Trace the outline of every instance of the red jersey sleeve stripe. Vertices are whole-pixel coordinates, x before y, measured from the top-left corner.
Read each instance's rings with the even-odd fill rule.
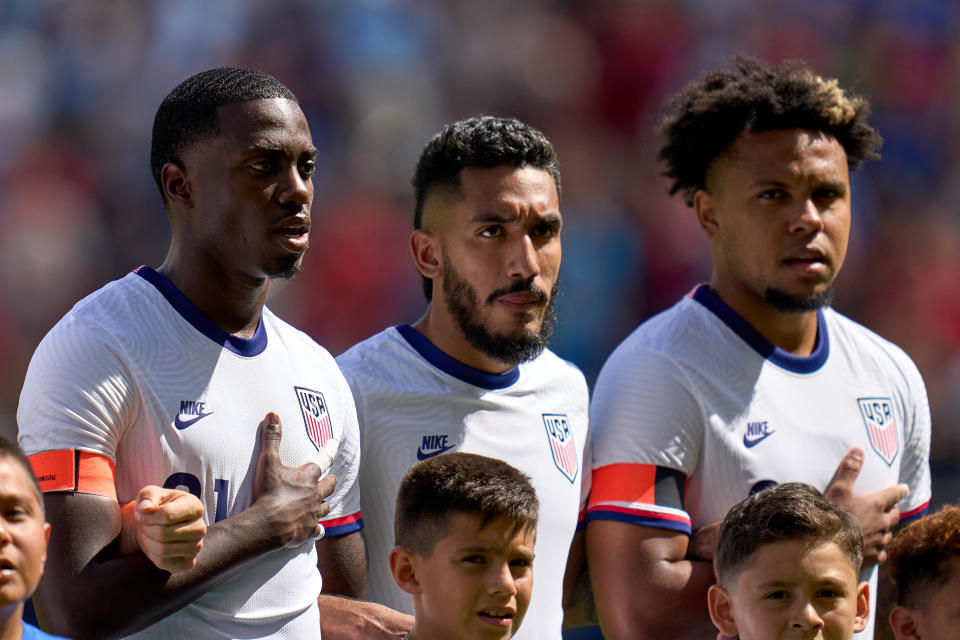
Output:
[[[929,507],[929,501],[927,501],[914,509],[900,514],[899,522],[902,523],[917,519],[925,515]]]
[[[117,501],[115,478],[115,462],[102,454],[76,450],[57,450],[38,453],[28,458],[43,492],[51,492],[72,491],[103,496]]]
[[[336,536],[358,531],[363,528],[362,514],[359,510],[358,512],[343,517],[320,521],[325,530],[325,536]]]

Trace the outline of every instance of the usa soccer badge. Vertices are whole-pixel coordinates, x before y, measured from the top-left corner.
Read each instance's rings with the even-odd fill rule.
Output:
[[[567,416],[563,414],[542,414],[543,419],[553,460],[556,466],[572,484],[578,472],[579,464],[576,453],[576,449],[572,433]]]
[[[893,403],[889,397],[857,398],[862,417],[865,424],[871,446],[876,453],[881,457],[888,466],[892,465],[899,451],[899,440],[894,418]]]
[[[301,387],[294,387],[296,392],[308,437],[318,450],[333,436],[331,420],[325,398],[321,392]]]

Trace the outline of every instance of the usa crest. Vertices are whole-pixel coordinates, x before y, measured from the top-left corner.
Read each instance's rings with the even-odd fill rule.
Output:
[[[557,467],[572,484],[575,480],[579,467],[574,440],[567,416],[563,414],[542,414],[544,424],[554,462]]]
[[[859,408],[865,424],[871,446],[888,466],[892,465],[899,451],[899,439],[893,411],[893,403],[889,397],[876,397],[874,398],[857,398]]]
[[[329,411],[323,393],[302,387],[294,387],[296,392],[308,437],[318,450],[333,436]]]

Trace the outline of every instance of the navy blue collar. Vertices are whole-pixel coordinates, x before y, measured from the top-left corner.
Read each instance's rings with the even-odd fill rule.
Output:
[[[805,374],[817,371],[824,365],[829,355],[829,339],[827,327],[822,311],[817,311],[818,330],[813,352],[808,356],[796,356],[770,343],[730,307],[707,285],[703,284],[697,287],[693,293],[692,297],[712,312],[762,357],[783,368],[796,373]]]
[[[261,318],[254,336],[248,340],[228,333],[215,324],[198,309],[163,275],[147,266],[137,267],[133,272],[154,286],[180,315],[198,331],[218,344],[240,356],[249,357],[257,356],[265,350],[268,342],[265,327]]]
[[[400,325],[395,328],[401,335],[420,355],[434,366],[448,374],[464,382],[489,390],[503,389],[515,384],[520,375],[519,368],[515,367],[501,374],[492,374],[471,367],[446,354],[410,325]]]

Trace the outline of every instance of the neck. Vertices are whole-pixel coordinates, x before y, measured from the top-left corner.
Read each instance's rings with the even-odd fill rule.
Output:
[[[778,311],[752,292],[746,292],[719,284],[714,279],[709,285],[723,302],[729,306],[769,342],[775,346],[793,355],[805,357],[811,355],[816,344],[818,326],[817,311],[790,313]]]
[[[487,373],[500,374],[513,369],[515,365],[505,363],[489,356],[476,349],[467,339],[451,315],[436,308],[437,300],[433,299],[423,316],[412,325],[419,332],[444,353],[473,368]]]
[[[23,634],[22,621],[24,603],[20,602],[15,605],[9,605],[0,609],[0,640],[20,640]]]
[[[171,281],[182,294],[208,318],[226,332],[245,338],[251,338],[256,331],[269,288],[269,278],[254,278],[234,272],[228,272],[219,265],[195,261],[187,263],[169,255],[158,271]]]

